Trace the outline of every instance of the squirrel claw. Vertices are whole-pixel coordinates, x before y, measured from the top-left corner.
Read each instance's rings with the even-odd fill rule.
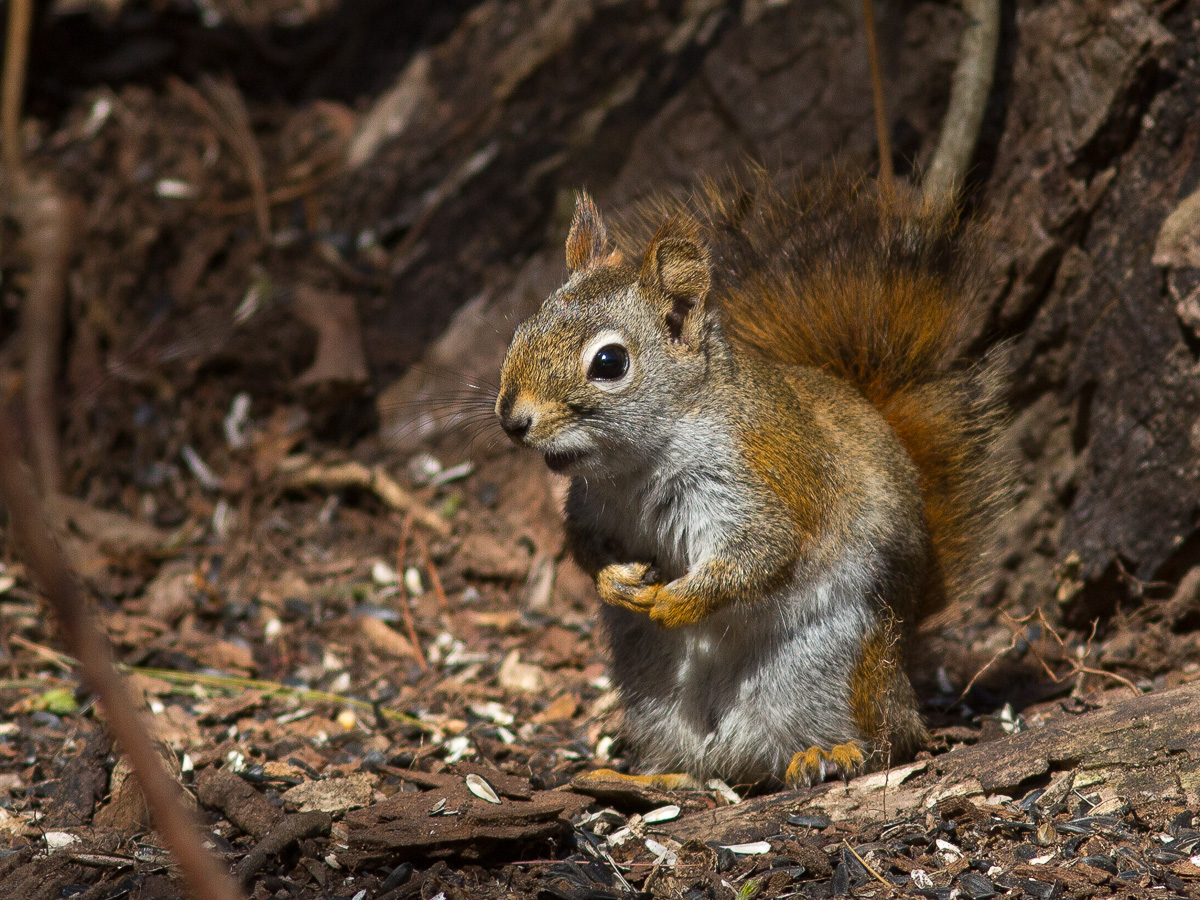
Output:
[[[828,752],[817,746],[811,747],[794,755],[788,767],[785,777],[785,781],[789,788],[809,787],[822,782],[832,775],[836,775],[846,781],[851,777],[860,773],[865,765],[865,757],[861,747],[855,740],[832,747]]]

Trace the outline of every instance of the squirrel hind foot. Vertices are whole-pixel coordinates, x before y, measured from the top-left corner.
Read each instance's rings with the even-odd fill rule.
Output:
[[[618,791],[623,787],[636,792],[640,788],[650,788],[662,791],[689,791],[702,789],[702,785],[691,774],[681,773],[670,773],[647,775],[634,775],[621,773],[611,769],[603,768],[580,774],[573,779],[572,786],[587,791],[588,788],[599,791]]]
[[[795,753],[785,774],[785,782],[789,788],[809,787],[820,783],[833,776],[839,777],[846,781],[863,771],[867,762],[862,747],[856,740],[837,745],[827,751],[816,746]]]

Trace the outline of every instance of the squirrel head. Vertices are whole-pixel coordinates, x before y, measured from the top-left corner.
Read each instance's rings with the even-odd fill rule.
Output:
[[[604,222],[589,196],[580,194],[566,246],[569,281],[547,298],[538,312],[519,325],[504,360],[496,409],[502,427],[515,442],[541,452],[552,470],[582,476],[634,469],[658,460],[680,417],[695,409],[710,370],[711,345],[719,331],[716,315],[707,302],[712,279],[708,252],[695,221],[682,216],[669,217],[650,242],[638,269],[626,264],[610,246]]]

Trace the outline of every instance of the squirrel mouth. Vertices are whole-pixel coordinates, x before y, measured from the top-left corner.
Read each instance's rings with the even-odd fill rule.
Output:
[[[586,451],[569,451],[565,452],[548,452],[544,454],[544,459],[548,467],[555,472],[561,472],[583,458],[587,455]]]

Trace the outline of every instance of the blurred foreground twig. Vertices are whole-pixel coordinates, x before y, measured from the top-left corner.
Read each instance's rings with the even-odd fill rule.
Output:
[[[3,167],[0,178],[7,207],[19,223],[30,262],[30,286],[22,304],[21,325],[24,348],[24,377],[25,411],[30,433],[30,450],[41,489],[50,494],[61,489],[56,392],[55,388],[68,267],[74,241],[72,205],[49,176],[29,177],[24,168],[20,125],[33,7],[33,0],[10,0],[2,86],[0,90],[0,138]]]

